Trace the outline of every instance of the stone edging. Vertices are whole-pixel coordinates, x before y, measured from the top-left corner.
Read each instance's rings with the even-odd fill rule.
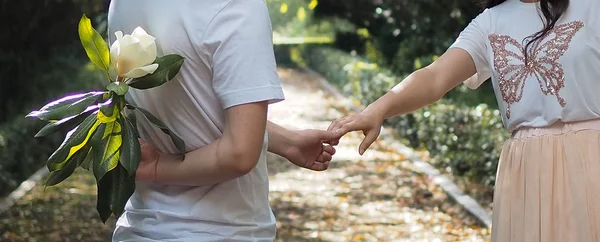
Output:
[[[7,210],[13,205],[14,205],[16,201],[20,199],[25,195],[33,188],[34,188],[37,183],[49,173],[48,169],[44,165],[44,167],[40,169],[31,176],[26,180],[21,183],[20,186],[6,197],[4,198],[0,198],[0,214]]]
[[[418,169],[425,174],[437,185],[441,187],[444,191],[488,228],[492,228],[492,217],[486,210],[482,208],[480,204],[468,195],[463,192],[451,179],[440,173],[438,169],[435,168],[428,163],[420,159],[413,150],[396,142],[389,142],[389,146],[409,159],[415,166]],[[324,90],[340,100],[347,101],[347,98],[343,96],[339,90],[319,74],[309,69],[302,69],[305,71],[315,76]],[[355,112],[361,111],[358,106],[355,105],[348,101],[348,106]],[[382,128],[384,129],[382,133],[391,133],[390,128]]]

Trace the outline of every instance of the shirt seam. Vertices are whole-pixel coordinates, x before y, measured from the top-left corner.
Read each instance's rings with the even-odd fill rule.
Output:
[[[221,97],[228,96],[232,94],[243,92],[254,91],[252,90],[269,89],[275,89],[280,90],[281,88],[281,86],[277,85],[267,85],[265,86],[255,87],[251,88],[247,88],[235,90],[219,94],[218,96]]]
[[[206,27],[206,30],[213,26],[212,25],[215,21],[216,18],[230,5],[233,0],[229,0],[226,5],[221,8],[213,17],[209,22]],[[201,43],[205,42],[204,41],[205,35],[206,35],[208,31],[204,31],[204,32],[201,37]]]

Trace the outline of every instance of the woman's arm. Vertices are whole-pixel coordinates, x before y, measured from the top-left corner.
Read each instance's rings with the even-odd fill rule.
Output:
[[[473,76],[476,72],[476,67],[469,53],[459,48],[451,48],[437,60],[430,65],[413,73],[396,86],[390,91],[371,104],[361,113],[355,114],[333,122],[328,129],[343,134],[348,132],[361,130],[365,134],[365,138],[358,149],[361,156],[367,148],[376,140],[379,134],[383,121],[388,118],[408,113],[414,111],[439,100],[449,91],[464,81]]]
[[[142,159],[136,175],[137,180],[172,185],[199,186],[213,184],[237,178],[250,172],[256,165],[261,153],[266,126],[267,110],[267,102],[259,102],[235,106],[226,110],[226,126],[222,137],[210,144],[196,150],[187,153],[183,162],[179,157],[158,152],[145,143],[142,150]]]

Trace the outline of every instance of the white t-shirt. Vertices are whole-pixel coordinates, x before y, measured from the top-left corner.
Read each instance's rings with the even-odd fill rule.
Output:
[[[523,46],[525,38],[543,29],[543,21],[538,12],[539,3],[525,3],[518,0],[509,0],[499,5],[486,10],[473,20],[450,48],[462,48],[471,55],[477,68],[478,78],[469,79],[466,83],[469,88],[476,88],[491,76],[498,103],[503,115],[505,126],[511,132],[523,127],[545,127],[557,121],[570,122],[587,120],[600,118],[600,99],[598,95],[600,87],[600,0],[579,0],[570,2],[570,6],[551,33],[542,39],[539,45],[530,47],[528,67],[525,67]]]
[[[109,32],[113,41],[116,30],[131,33],[138,25],[155,37],[159,55],[175,53],[184,56],[185,62],[176,78],[160,87],[147,90],[130,90],[129,100],[153,113],[185,141],[188,151],[196,149],[211,143],[222,135],[225,123],[224,110],[235,105],[267,100],[273,102],[283,100],[284,96],[278,78],[272,43],[272,29],[265,0],[172,0],[166,1],[112,0],[109,12]],[[247,175],[222,183],[200,187],[171,186],[137,183],[136,190],[127,204],[125,214],[119,218],[112,241],[272,241],[275,236],[275,219],[268,201],[268,176],[265,157],[267,141],[265,133],[265,141],[260,159],[256,167]],[[151,142],[164,152],[176,153],[176,149],[169,138],[138,114],[138,125],[142,138]]]

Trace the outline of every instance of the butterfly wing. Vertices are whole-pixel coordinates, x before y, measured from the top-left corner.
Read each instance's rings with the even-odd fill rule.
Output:
[[[506,116],[510,119],[510,108],[511,104],[519,102],[523,94],[523,89],[527,76],[530,74],[525,66],[525,58],[522,45],[518,41],[507,35],[492,34],[489,37],[494,56],[494,68],[498,73],[498,82],[500,91],[503,99],[507,104]]]
[[[530,56],[532,56],[532,66],[533,72],[539,82],[542,93],[546,95],[552,95],[556,96],[561,106],[565,107],[566,101],[560,96],[559,92],[564,86],[564,70],[562,66],[559,62],[560,57],[562,57],[567,50],[574,36],[584,25],[582,21],[576,21],[558,25],[547,34],[535,47],[531,49]]]

